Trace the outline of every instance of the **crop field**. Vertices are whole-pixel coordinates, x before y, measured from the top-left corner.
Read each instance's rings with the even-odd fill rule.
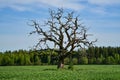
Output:
[[[75,65],[74,68],[74,70],[68,70],[66,65],[65,67],[66,69],[59,70],[55,68],[57,67],[55,66],[0,66],[0,80],[120,80],[120,65]]]

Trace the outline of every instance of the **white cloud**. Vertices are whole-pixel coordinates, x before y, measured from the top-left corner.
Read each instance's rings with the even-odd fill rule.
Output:
[[[120,4],[120,0],[88,0],[89,3],[99,5],[111,5],[116,4]]]
[[[98,40],[96,43],[97,46],[120,46],[120,42],[119,44],[120,41],[120,38],[118,36],[120,35],[117,33],[95,33],[95,35],[94,35]]]
[[[11,4],[10,8],[20,11],[31,10],[30,8],[22,6],[12,5]]]
[[[49,0],[0,0],[0,8],[10,7],[11,8],[22,11],[25,10],[30,10],[30,8],[34,9],[32,8],[38,8],[42,6],[44,7],[48,6],[47,7],[49,6],[50,7],[58,7],[56,8],[61,7],[70,9],[79,10],[84,8],[84,6],[83,5],[78,3],[78,0],[51,0],[53,1]]]
[[[36,41],[38,40],[37,36],[33,36],[23,35],[2,35],[0,34],[1,39],[0,42],[1,46],[0,44],[0,51],[13,50],[26,49],[27,50],[33,47],[37,42]]]
[[[93,7],[95,8],[90,8],[89,10],[94,13],[96,13],[102,15],[106,15],[107,13],[105,9],[106,8],[98,7]]]
[[[119,14],[119,10],[116,9],[120,7],[119,4],[120,6],[120,0],[85,0],[87,4],[88,2],[89,5],[88,6],[86,5],[84,6],[87,6],[88,11],[99,15],[102,16],[115,16],[113,17],[117,16],[115,17],[119,16],[118,12]],[[113,9],[114,9],[114,10],[113,11]],[[117,11],[116,12],[116,10],[117,10]]]

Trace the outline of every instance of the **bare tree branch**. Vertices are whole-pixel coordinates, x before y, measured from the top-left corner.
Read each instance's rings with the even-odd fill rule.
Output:
[[[30,32],[30,34],[34,34],[37,33],[37,34],[42,36],[39,40],[38,44],[35,46],[37,47],[41,45],[43,43],[48,46],[49,44],[48,45],[47,41],[53,42],[55,46],[56,44],[59,49],[59,51],[58,55],[60,59],[64,59],[64,57],[65,57],[71,54],[71,53],[74,49],[78,47],[82,48],[83,45],[88,46],[88,47],[93,45],[97,40],[93,41],[89,41],[88,38],[89,34],[87,34],[87,28],[80,22],[79,17],[80,16],[75,16],[74,18],[74,12],[70,12],[66,14],[63,10],[64,9],[58,9],[57,11],[51,10],[49,10],[50,15],[50,19],[47,20],[44,25],[43,27],[42,26],[39,25],[35,20],[31,20],[32,22],[33,23],[29,26],[33,26],[35,29],[35,31]],[[47,32],[44,28],[42,28],[46,26],[47,28],[48,26],[47,30],[48,30]]]

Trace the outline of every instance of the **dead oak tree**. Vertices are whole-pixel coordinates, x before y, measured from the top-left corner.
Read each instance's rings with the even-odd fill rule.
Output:
[[[89,46],[93,44],[96,40],[95,41],[91,41],[91,42],[87,39],[89,35],[87,33],[87,28],[84,26],[82,24],[79,19],[79,16],[75,16],[74,18],[74,12],[64,12],[64,10],[62,9],[57,9],[57,11],[53,10],[51,10],[49,11],[50,15],[50,18],[45,22],[43,26],[39,26],[41,25],[39,24],[34,20],[32,20],[32,25],[35,29],[35,31],[33,31],[29,34],[33,34],[36,33],[42,37],[39,40],[38,44],[35,46],[38,47],[43,43],[47,46],[48,46],[48,42],[47,41],[54,43],[55,47],[57,47],[59,51],[58,52],[58,64],[57,68],[63,68],[64,66],[64,60],[67,56],[71,55],[74,49],[80,47],[81,49],[83,45]]]

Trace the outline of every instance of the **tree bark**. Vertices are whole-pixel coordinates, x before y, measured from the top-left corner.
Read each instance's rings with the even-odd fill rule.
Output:
[[[59,69],[63,69],[64,67],[64,58],[59,58],[57,68]]]

